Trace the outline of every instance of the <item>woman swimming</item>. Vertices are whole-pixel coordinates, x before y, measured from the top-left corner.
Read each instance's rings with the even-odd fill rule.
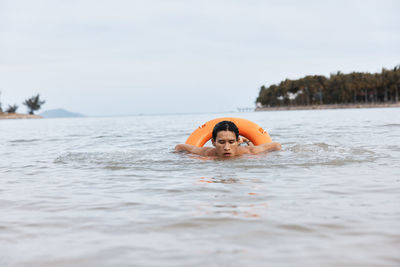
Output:
[[[221,121],[213,127],[212,136],[212,143],[214,147],[200,147],[188,144],[180,144],[176,145],[175,150],[178,151],[186,151],[197,155],[215,157],[229,158],[246,154],[256,154],[267,151],[275,151],[281,149],[281,144],[274,142],[267,143],[255,146],[246,138],[242,137],[239,137],[239,130],[237,126],[231,121]],[[247,143],[249,146],[239,146],[243,143]]]

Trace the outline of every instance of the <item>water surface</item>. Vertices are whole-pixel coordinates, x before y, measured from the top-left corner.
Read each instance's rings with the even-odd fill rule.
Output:
[[[214,114],[178,115],[0,121],[0,266],[355,266],[400,266],[400,148],[400,108],[383,109],[357,109]],[[254,121],[269,132],[273,140],[282,143],[283,151],[228,160],[204,160],[182,153],[173,153],[176,143],[183,143],[196,127],[211,119],[226,116],[242,117]]]

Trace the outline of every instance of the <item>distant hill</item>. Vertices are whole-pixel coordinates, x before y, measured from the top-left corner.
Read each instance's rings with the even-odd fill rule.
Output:
[[[84,117],[86,116],[78,113],[74,113],[63,109],[54,109],[52,110],[48,110],[41,113],[40,115],[45,118],[65,118],[80,117]]]

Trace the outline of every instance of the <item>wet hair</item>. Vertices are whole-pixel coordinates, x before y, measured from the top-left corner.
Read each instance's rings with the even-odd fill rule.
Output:
[[[239,130],[237,126],[231,121],[222,121],[218,123],[217,123],[213,129],[212,136],[212,138],[215,142],[218,132],[223,131],[230,131],[235,133],[237,141],[239,137]]]

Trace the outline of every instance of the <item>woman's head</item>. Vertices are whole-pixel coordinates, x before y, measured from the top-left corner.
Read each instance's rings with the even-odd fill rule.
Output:
[[[217,155],[223,157],[232,157],[237,155],[238,143],[239,135],[239,131],[237,127],[233,122],[229,121],[222,121],[215,125],[212,134],[212,142],[215,147]]]
[[[234,132],[237,140],[239,137],[239,130],[237,126],[231,121],[221,121],[214,126],[212,134],[212,139],[215,140],[219,131],[229,131]]]

